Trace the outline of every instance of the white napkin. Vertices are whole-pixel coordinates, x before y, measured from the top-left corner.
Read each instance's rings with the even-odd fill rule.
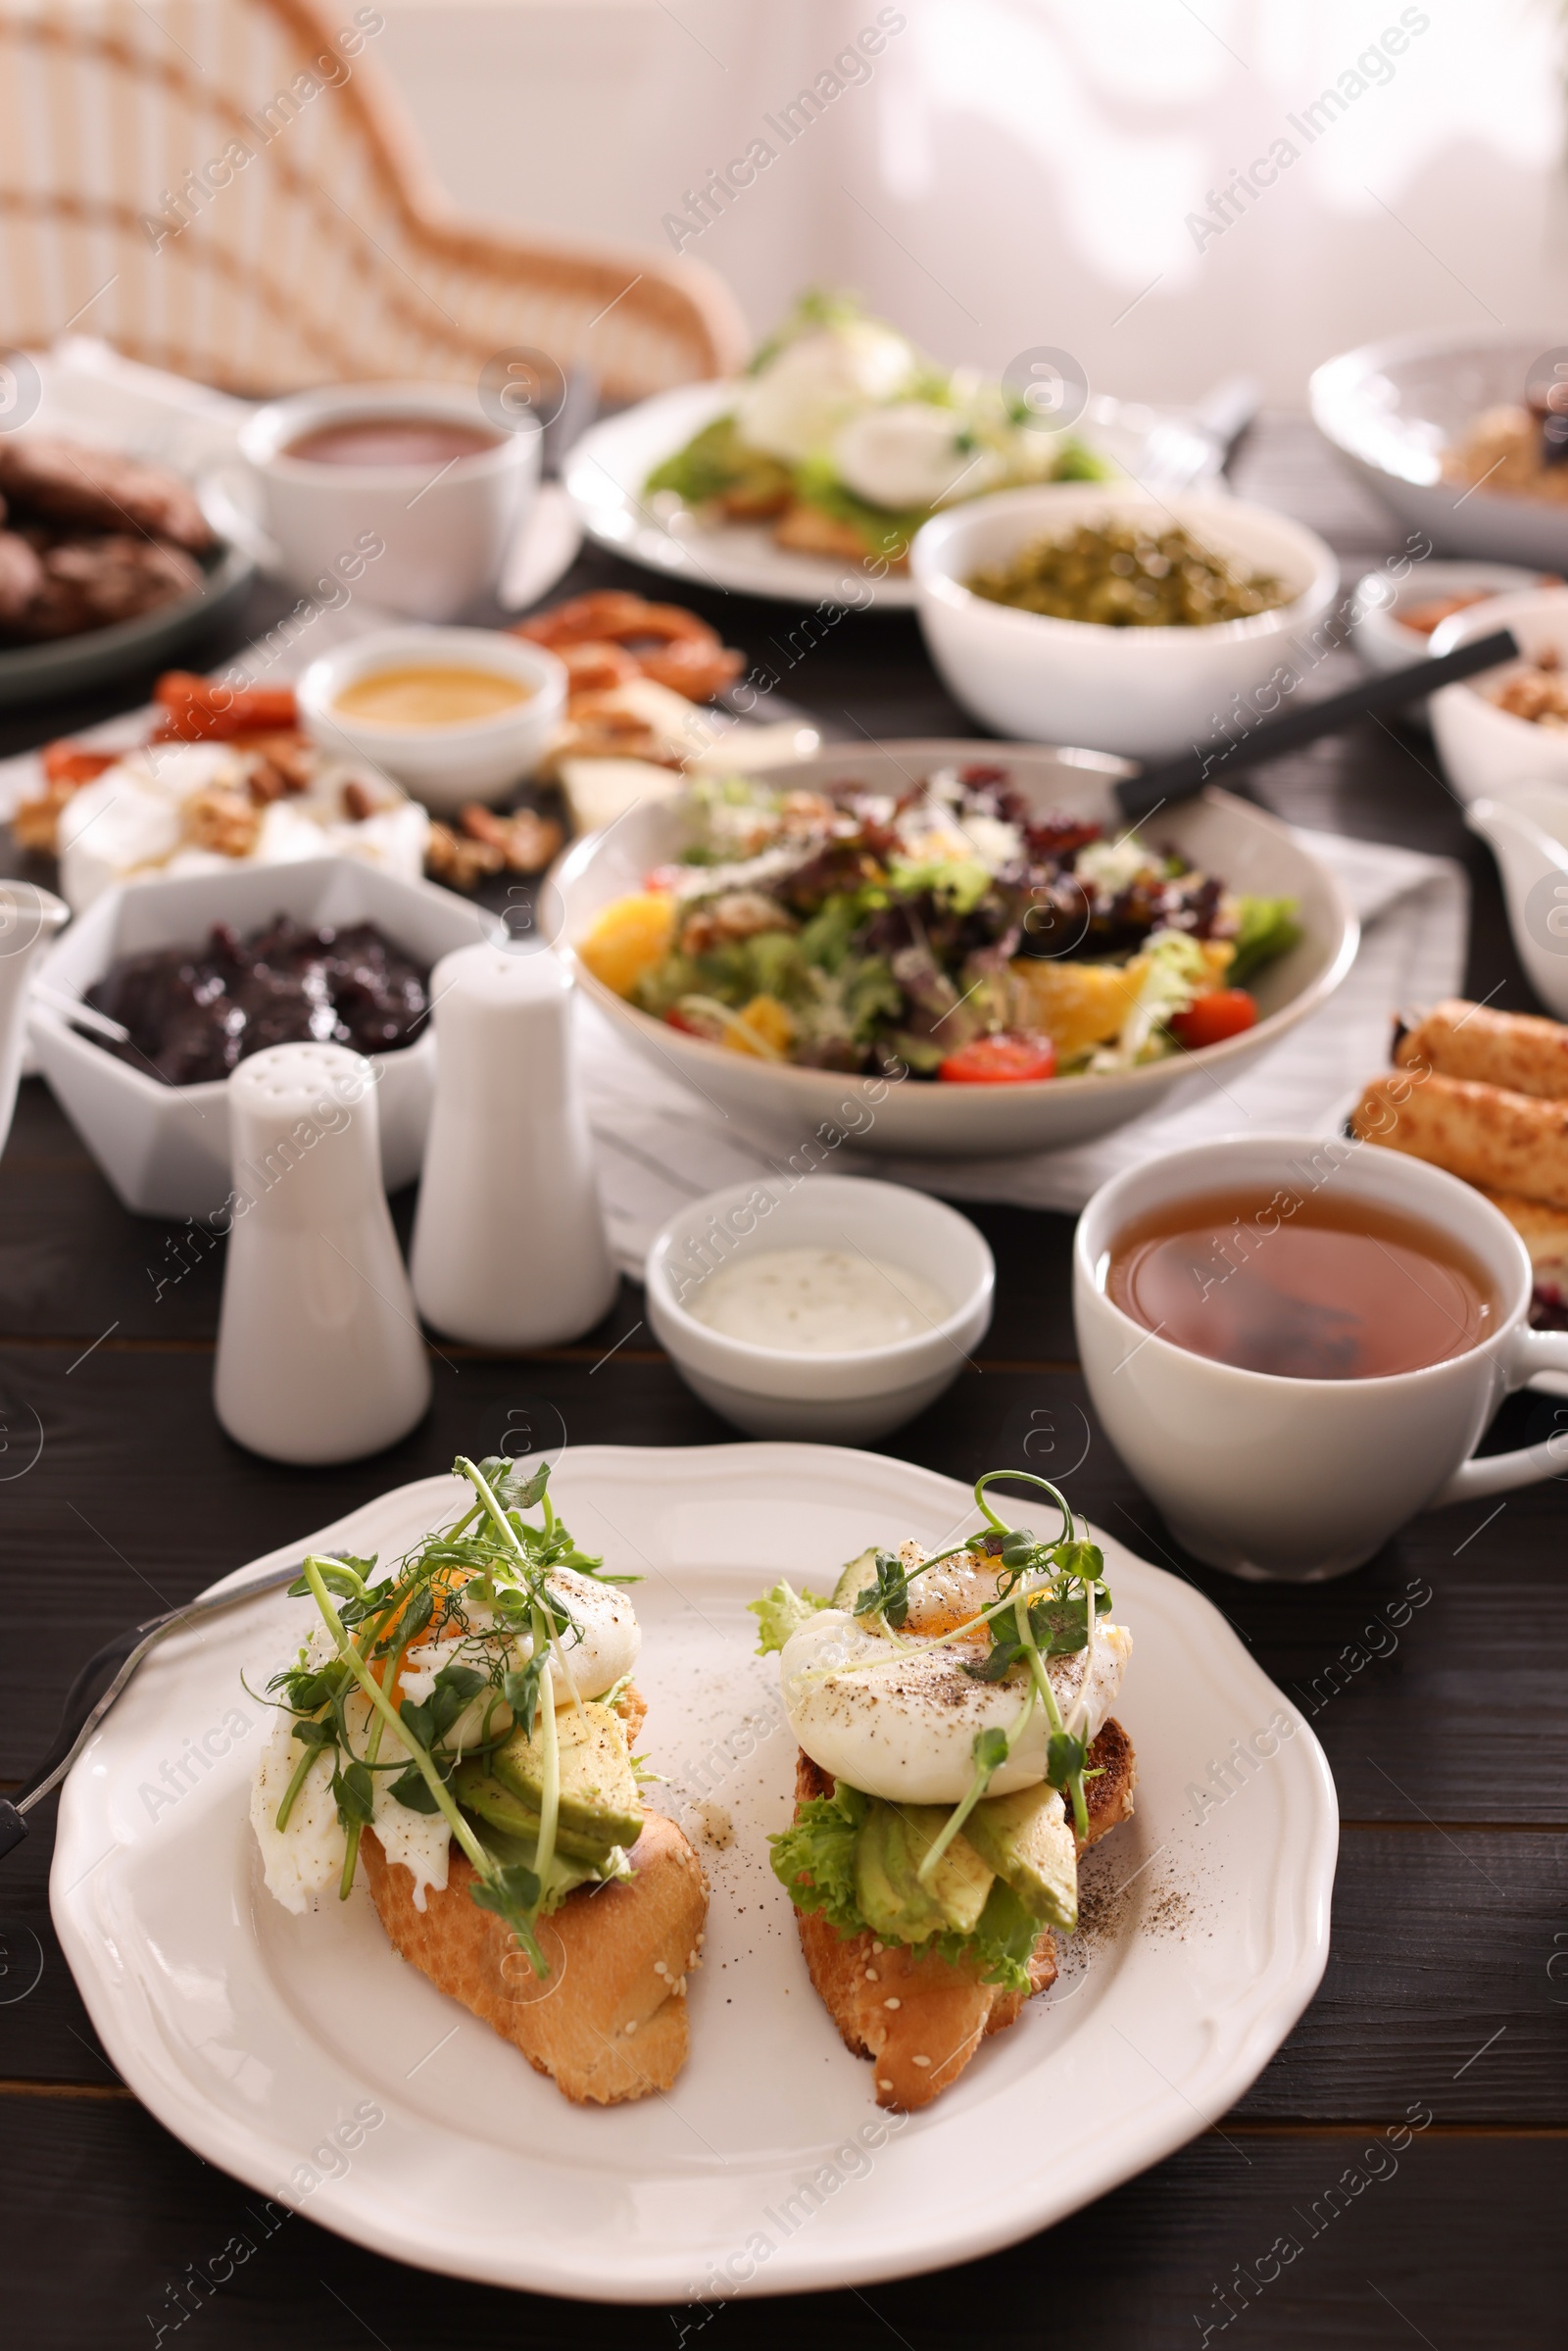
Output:
[[[1300,830],[1297,836],[1338,878],[1364,925],[1359,955],[1338,995],[1257,1064],[1223,1085],[1196,1068],[1169,1108],[1083,1147],[1026,1156],[962,1159],[899,1158],[843,1150],[834,1156],[835,1172],[873,1175],[957,1198],[1076,1211],[1104,1180],[1131,1163],[1222,1133],[1254,1129],[1321,1133],[1350,1091],[1387,1064],[1392,1014],[1456,993],[1462,982],[1468,909],[1467,880],[1457,863],[1397,848]],[[625,1270],[639,1275],[647,1248],[662,1222],[691,1198],[772,1172],[768,1148],[684,1083],[642,1057],[592,1005],[579,1004],[582,1067],[612,1240]]]

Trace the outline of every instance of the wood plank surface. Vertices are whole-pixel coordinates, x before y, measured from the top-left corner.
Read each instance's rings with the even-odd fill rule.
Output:
[[[993,1245],[1001,1275],[998,1314],[973,1370],[882,1450],[966,1480],[1001,1462],[1061,1477],[1077,1508],[1112,1537],[1198,1584],[1310,1720],[1331,1761],[1345,1820],[1329,1967],[1321,1992],[1232,2115],[1212,2118],[1188,2148],[1045,2238],[945,2275],[798,2302],[607,2313],[436,2279],[359,2250],[302,2219],[257,2221],[254,2198],[172,2141],[123,2091],[96,2040],[47,1920],[52,1804],[0,1873],[0,2187],[10,2220],[7,2303],[13,2340],[34,2346],[170,2341],[187,2326],[214,2347],[514,2342],[721,2345],[825,2329],[835,2343],[1036,2345],[1048,2336],[1146,2351],[1221,2339],[1303,2351],[1320,2345],[1559,2348],[1568,2294],[1560,2211],[1568,2180],[1568,1594],[1561,1484],[1417,1520],[1357,1575],[1315,1589],[1237,1584],[1185,1558],[1098,1428],[1076,1366],[1069,1299],[1070,1218],[962,1202]],[[46,1742],[75,1664],[111,1632],[385,1490],[494,1443],[519,1410],[570,1443],[712,1444],[733,1434],[683,1387],[647,1333],[635,1284],[580,1345],[520,1360],[443,1347],[431,1415],[404,1444],[371,1461],[308,1472],[260,1463],[222,1438],[209,1408],[222,1253],[183,1228],[126,1214],[41,1086],[27,1084],[0,1168],[0,1579],[24,1637],[0,1651],[0,1784],[14,1784]],[[1464,865],[1474,895],[1468,987],[1495,1004],[1530,1008],[1489,854],[1464,828],[1424,733],[1371,724],[1260,771],[1248,790],[1293,820],[1445,854]],[[793,660],[794,612],[697,594],[691,600],[781,673],[781,688],[845,742],[973,730],[934,678],[908,615],[853,614]],[[1253,435],[1235,471],[1239,489],[1312,520],[1342,552],[1348,582],[1398,544],[1391,524],[1329,462],[1305,427],[1282,419]],[[135,681],[92,706],[5,714],[0,751],[44,738],[137,698]],[[1545,1436],[1568,1406],[1523,1397],[1506,1406],[1489,1445]],[[565,585],[647,584],[604,557],[589,556]],[[1311,690],[1334,691],[1355,668],[1336,653]],[[256,2240],[220,2280],[225,2245]],[[260,591],[249,629],[275,616]],[[413,1193],[393,1204],[406,1241]]]

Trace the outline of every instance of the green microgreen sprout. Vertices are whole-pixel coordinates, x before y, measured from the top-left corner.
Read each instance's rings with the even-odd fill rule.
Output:
[[[1027,1730],[1038,1703],[1049,1721],[1046,1780],[1070,1800],[1076,1837],[1082,1843],[1089,1829],[1084,1784],[1087,1745],[1078,1733],[1086,1716],[1096,1620],[1111,1607],[1100,1546],[1078,1536],[1073,1512],[1057,1488],[1032,1473],[1000,1470],[985,1472],[974,1486],[975,1502],[986,1524],[981,1534],[907,1567],[887,1550],[875,1553],[874,1582],[857,1596],[853,1613],[874,1618],[893,1641],[907,1621],[909,1589],[914,1579],[947,1558],[971,1553],[998,1559],[998,1600],[963,1624],[920,1643],[898,1643],[896,1656],[830,1670],[845,1673],[908,1662],[909,1653],[966,1640],[983,1627],[991,1635],[987,1656],[960,1668],[976,1681],[1001,1684],[1021,1664],[1027,1667],[1028,1689],[1020,1711],[1008,1727],[991,1726],[976,1734],[972,1747],[974,1774],[969,1788],[925,1854],[915,1874],[927,1885],[943,1856]],[[1049,1542],[1007,1524],[991,1505],[985,1489],[1004,1476],[1035,1487],[1047,1494],[1061,1514],[1060,1534]],[[1051,1658],[1089,1651],[1071,1724],[1065,1720],[1046,1667]]]
[[[561,1780],[555,1705],[547,1678],[553,1661],[562,1686],[580,1710],[583,1702],[566,1657],[584,1632],[548,1577],[563,1568],[616,1584],[637,1579],[603,1575],[603,1560],[579,1550],[550,1499],[548,1461],[527,1474],[503,1455],[476,1462],[460,1455],[453,1469],[472,1487],[475,1498],[462,1515],[378,1578],[376,1559],[311,1554],[289,1592],[313,1597],[337,1653],[319,1664],[303,1648],[296,1663],[272,1678],[270,1700],[294,1715],[293,1735],[302,1750],[275,1815],[279,1831],[286,1827],[312,1766],[324,1751],[332,1755],[331,1788],[346,1838],[339,1896],[351,1892],[364,1830],[373,1822],[377,1774],[395,1775],[389,1792],[410,1810],[441,1816],[473,1869],[472,1898],[507,1921],[539,1977],[549,1973],[535,1931],[555,1881]],[[509,1737],[514,1723],[541,1739],[544,1764],[541,1814],[532,1864],[497,1858],[460,1808],[451,1779],[464,1754],[484,1756]],[[400,1694],[407,1657],[438,1646],[449,1653],[420,1700]],[[361,1754],[346,1704],[358,1695],[370,1709]],[[455,1737],[481,1699],[485,1706],[478,1736]],[[541,1524],[523,1515],[538,1507]]]

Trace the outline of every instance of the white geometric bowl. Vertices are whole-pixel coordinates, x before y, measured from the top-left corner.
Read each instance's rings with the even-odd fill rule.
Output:
[[[198,947],[216,922],[244,934],[284,913],[311,927],[374,922],[394,944],[430,965],[450,950],[478,940],[483,919],[474,906],[432,884],[408,881],[349,858],[328,858],[145,882],[108,891],[70,928],[40,966],[39,977],[56,991],[78,999],[119,957],[172,946]],[[136,1213],[206,1220],[220,1211],[231,1187],[226,1080],[169,1086],[74,1029],[60,1014],[37,1003],[30,1015],[29,1034],[51,1089],[124,1205]],[[428,1023],[413,1046],[369,1056],[377,1071],[383,1181],[390,1192],[413,1180],[420,1167],[434,1077],[435,1037]]]

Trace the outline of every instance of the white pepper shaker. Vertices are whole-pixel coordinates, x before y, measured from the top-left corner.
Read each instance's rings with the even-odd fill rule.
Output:
[[[458,950],[438,962],[430,982],[437,1046],[434,1097],[411,1255],[412,1280],[420,1310],[435,1328],[466,1342],[513,1350],[568,1342],[603,1319],[618,1285],[596,1182],[591,1139],[571,1058],[572,985],[568,973],[549,950],[518,954],[485,943]]]
[[[363,1055],[332,1044],[292,1043],[266,1049],[239,1063],[226,1087],[233,1190],[219,1220],[229,1232],[215,1377],[215,1409],[225,1432],[256,1453],[299,1465],[343,1462],[374,1453],[403,1437],[428,1408],[431,1381],[426,1351],[382,1185],[374,1068]]]

